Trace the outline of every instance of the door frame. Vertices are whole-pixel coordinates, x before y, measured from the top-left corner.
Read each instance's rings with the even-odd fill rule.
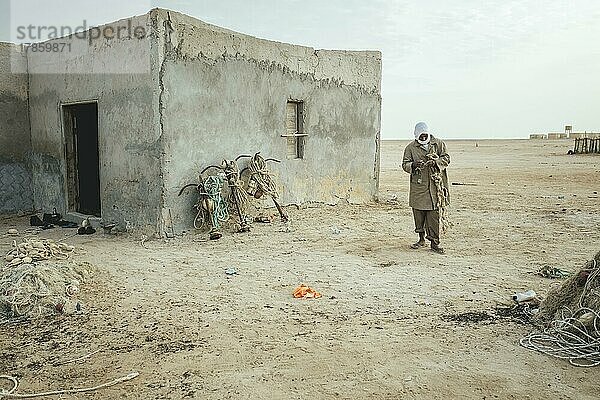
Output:
[[[65,107],[90,104],[96,104],[97,114],[98,136],[98,163],[100,187],[99,193],[100,197],[100,204],[102,205],[101,197],[102,189],[101,191],[103,181],[102,176],[101,160],[103,159],[103,154],[101,150],[100,126],[101,126],[99,102],[99,98],[90,98],[90,99],[74,101],[60,101],[58,104],[58,111],[61,130],[61,142],[64,164],[62,169],[64,180],[63,190],[65,201],[65,212],[70,213],[79,214],[76,206],[73,210],[70,205],[71,201],[69,193],[70,193],[69,187],[70,183],[68,173],[68,157],[66,132],[65,115]],[[102,208],[99,213],[102,217]],[[94,218],[99,218],[95,216],[90,216]]]

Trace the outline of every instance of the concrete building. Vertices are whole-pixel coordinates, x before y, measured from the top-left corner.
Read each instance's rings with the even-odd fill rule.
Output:
[[[533,133],[535,134],[530,134],[529,140],[530,139],[539,139],[537,140],[543,139],[547,139],[547,134],[543,134]]]
[[[547,134],[547,138],[550,140],[557,140],[564,139],[568,139],[568,134],[566,133],[561,133],[551,132]]]
[[[203,167],[237,155],[258,152],[283,161],[272,167],[282,192],[282,203],[335,202],[341,198],[354,202],[366,202],[374,199],[378,192],[381,97],[381,53],[374,51],[331,51],[264,40],[220,28],[172,11],[156,9],[147,14],[115,22],[90,31],[84,40],[74,35],[44,43],[66,47],[69,51],[43,52],[29,50],[21,57],[25,74],[11,75],[7,99],[19,99],[10,103],[21,111],[7,110],[1,114],[3,125],[13,113],[21,116],[9,124],[10,140],[24,142],[18,149],[7,148],[8,155],[1,154],[3,165],[28,165],[32,178],[35,209],[50,210],[55,207],[62,213],[93,215],[127,229],[160,232],[173,229],[177,232],[191,228],[195,195],[176,196],[180,187],[195,180]],[[113,33],[133,27],[139,28],[131,34],[116,38]],[[12,53],[19,51],[14,46],[4,45]],[[4,51],[1,67],[5,71],[6,55]]]
[[[573,129],[571,125],[566,125],[564,132],[535,133],[530,134],[530,139],[539,139],[560,140],[567,139],[596,138],[600,138],[600,133],[588,132],[573,132]]]
[[[33,207],[33,198],[31,164],[31,158],[32,154],[28,105],[28,74],[13,74],[11,64],[15,65],[20,64],[21,69],[26,69],[27,59],[20,47],[12,44],[0,43],[0,187],[0,213],[13,213],[21,211],[30,211]]]

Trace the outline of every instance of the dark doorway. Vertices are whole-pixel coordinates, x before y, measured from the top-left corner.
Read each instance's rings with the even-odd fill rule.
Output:
[[[99,159],[98,138],[98,108],[97,103],[91,103],[68,105],[63,105],[63,118],[66,149],[68,192],[68,200],[69,210],[88,215],[101,216]]]

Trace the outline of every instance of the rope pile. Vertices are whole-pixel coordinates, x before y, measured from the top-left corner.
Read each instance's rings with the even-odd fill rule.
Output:
[[[448,191],[443,182],[442,173],[434,162],[430,167],[430,176],[435,185],[436,189],[437,199],[436,206],[439,211],[439,221],[441,233],[446,233],[451,226],[451,224],[448,213]],[[426,155],[430,161],[436,161],[440,157],[434,153],[430,153]]]
[[[580,272],[570,278],[558,289],[550,292],[547,297],[540,305],[540,312],[536,315],[536,319],[548,327],[540,332],[534,332],[520,340],[521,345],[529,349],[534,350],[562,359],[567,359],[572,365],[587,367],[600,365],[600,251],[594,258],[586,264]]]
[[[57,243],[49,239],[41,240],[26,240],[18,244],[13,240],[12,248],[5,257],[6,267],[15,267],[24,264],[29,264],[38,261],[49,260],[53,258],[60,259],[67,259],[74,252],[74,247],[61,242]]]
[[[89,264],[60,265],[47,261],[42,263],[30,264],[21,264],[15,267],[5,267],[0,270],[0,321],[4,322],[14,318],[36,318],[57,313],[72,313],[78,309],[77,296],[79,292],[79,287],[90,270]]]
[[[209,217],[212,227],[218,229],[220,224],[229,220],[229,214],[227,205],[221,194],[224,182],[224,178],[221,176],[210,176],[204,180],[204,188],[206,192],[200,192],[200,200],[196,207],[199,211],[194,220],[194,227],[197,229],[207,224]],[[203,207],[203,196],[206,196],[212,203],[212,210],[208,210]]]
[[[227,171],[228,184],[230,191],[228,199],[230,207],[239,207],[239,210],[242,216],[246,216],[249,206],[249,201],[248,196],[243,186],[243,181],[239,179],[239,170],[235,164]]]
[[[276,185],[272,177],[267,168],[266,162],[264,158],[259,154],[255,154],[252,158],[248,166],[251,175],[250,179],[255,181],[259,190],[265,194],[274,198],[278,198],[278,194]]]

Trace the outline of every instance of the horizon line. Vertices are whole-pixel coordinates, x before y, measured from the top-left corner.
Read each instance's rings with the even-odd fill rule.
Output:
[[[480,138],[457,138],[451,137],[453,138],[441,138],[439,139],[448,140],[531,140],[527,137],[502,137]],[[382,136],[381,140],[384,141],[411,141],[415,139],[407,138],[383,138]]]

